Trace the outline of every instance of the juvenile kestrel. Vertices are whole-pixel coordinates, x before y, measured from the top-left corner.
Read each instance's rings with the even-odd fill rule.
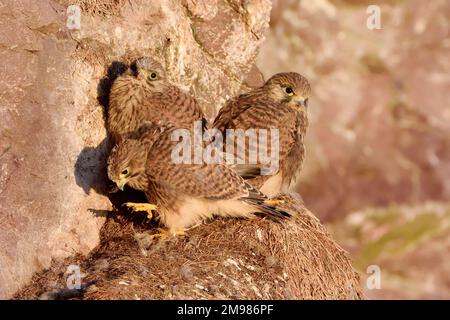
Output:
[[[223,164],[180,164],[175,161],[172,155],[172,151],[178,142],[172,141],[171,136],[176,128],[172,126],[162,126],[153,123],[145,128],[145,131],[138,134],[139,139],[125,139],[114,147],[108,159],[108,176],[121,190],[126,185],[138,190],[144,191],[148,199],[152,199],[153,204],[140,204],[128,203],[127,206],[139,211],[146,211],[150,213],[157,208],[161,223],[169,228],[169,234],[178,234],[187,228],[215,214],[220,216],[252,218],[255,213],[261,213],[272,217],[283,218],[289,215],[271,205],[265,196],[249,185],[236,173],[230,168]]]
[[[116,143],[120,141],[125,135],[138,129],[144,121],[158,121],[169,122],[178,127],[191,128],[194,122],[200,120],[205,124],[203,111],[195,99],[186,92],[168,82],[165,71],[161,64],[149,57],[143,57],[136,60],[131,66],[129,70],[115,80],[111,88],[110,95],[110,102],[108,111],[107,128]]]
[[[307,111],[308,101],[310,94],[310,86],[306,78],[294,72],[275,74],[261,87],[230,100],[219,112],[212,126],[226,134],[226,129],[268,129],[273,128],[279,130],[279,162],[278,171],[270,175],[262,175],[257,171],[249,175],[249,182],[267,196],[272,197],[288,188],[295,180],[304,159],[304,138],[308,124]],[[270,155],[271,147],[260,144],[256,146],[246,144],[245,149],[247,155],[252,148],[265,149]],[[238,148],[234,148],[234,153],[237,157]]]

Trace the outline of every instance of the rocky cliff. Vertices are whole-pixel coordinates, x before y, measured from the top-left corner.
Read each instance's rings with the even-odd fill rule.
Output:
[[[77,253],[86,254],[99,243],[99,231],[105,219],[92,214],[88,209],[107,209],[112,207],[105,193],[104,161],[108,146],[104,124],[104,107],[107,103],[107,92],[112,79],[123,69],[123,63],[136,56],[149,54],[160,60],[167,69],[170,80],[188,90],[198,98],[208,115],[212,116],[225,100],[240,89],[251,69],[268,23],[271,6],[270,1],[181,1],[169,0],[155,1],[95,0],[54,1],[7,0],[0,3],[0,58],[1,62],[0,97],[0,298],[8,297],[29,280],[34,272],[50,266],[52,260],[64,258]],[[67,29],[67,5],[77,4],[81,10],[80,29]],[[248,83],[258,81],[258,74],[254,72]]]

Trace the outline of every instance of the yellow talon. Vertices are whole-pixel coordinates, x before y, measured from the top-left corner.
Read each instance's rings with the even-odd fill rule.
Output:
[[[133,212],[140,211],[142,211],[147,212],[147,216],[149,220],[151,220],[153,216],[152,211],[153,211],[157,210],[157,206],[153,204],[147,203],[136,203],[128,202],[123,204],[125,206],[132,209]]]
[[[282,204],[286,203],[286,200],[271,199],[269,200],[265,200],[264,203],[268,205],[275,205]]]
[[[172,237],[173,236],[184,236],[186,235],[184,230],[175,230],[177,229],[167,230],[162,228],[158,228],[156,229],[160,232],[149,236],[152,238],[156,238],[167,239]]]

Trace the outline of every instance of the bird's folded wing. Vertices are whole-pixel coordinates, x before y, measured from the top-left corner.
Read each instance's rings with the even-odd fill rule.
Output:
[[[235,159],[244,159],[240,164],[233,164],[235,170],[244,178],[249,179],[261,175],[262,169],[267,167],[267,163],[261,163],[261,154],[267,156],[272,161],[279,161],[280,165],[286,159],[296,145],[297,135],[297,121],[294,113],[286,107],[266,103],[262,101],[258,101],[252,104],[248,101],[244,103],[240,103],[236,101],[232,101],[223,108],[222,108],[215,120],[213,126],[218,129],[222,130],[226,135],[234,135],[234,141],[237,141],[237,132],[226,132],[225,129],[241,129],[247,132],[249,130],[254,129],[258,139],[256,143],[251,144],[249,139],[246,135],[246,141],[245,145],[237,145],[231,150],[225,150],[226,153],[231,153]],[[257,154],[258,160],[256,164],[249,161],[251,152]],[[263,134],[261,129],[266,129],[265,141],[261,140]]]

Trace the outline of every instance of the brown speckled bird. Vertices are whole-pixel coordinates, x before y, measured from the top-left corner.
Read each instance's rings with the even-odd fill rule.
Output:
[[[133,62],[129,70],[115,80],[111,88],[109,99],[110,101],[108,111],[107,128],[116,143],[120,141],[125,135],[138,129],[144,121],[160,121],[173,123],[176,127],[182,127],[191,128],[194,121],[202,121],[205,126],[204,113],[195,98],[194,98],[186,92],[168,82],[164,68],[155,60],[149,57],[142,57]]]
[[[220,216],[253,218],[255,213],[261,213],[271,217],[282,218],[288,216],[285,212],[277,209],[266,202],[267,198],[257,190],[250,186],[236,173],[230,168],[223,164],[177,164],[172,157],[172,151],[177,143],[170,138],[176,127],[151,123],[140,128],[140,133],[136,135],[137,139],[125,139],[115,146],[108,159],[108,176],[121,190],[126,185],[138,190],[144,191],[148,199],[152,199],[152,204],[134,203],[126,203],[128,207],[140,211],[146,211],[151,215],[151,210],[157,210],[161,223],[169,228],[169,232],[162,230],[157,236],[180,234],[187,228],[204,220],[215,214]]]
[[[212,126],[226,134],[226,129],[268,129],[272,128],[279,129],[279,166],[278,171],[270,175],[261,175],[261,171],[257,170],[247,176],[248,182],[268,196],[272,197],[283,191],[286,191],[295,180],[304,159],[304,138],[308,124],[307,111],[308,101],[310,94],[310,86],[306,78],[294,72],[275,74],[261,87],[230,100],[219,112]],[[249,147],[248,143],[245,150],[248,158]],[[265,150],[271,152],[270,143]],[[259,149],[265,149],[264,145],[259,145]],[[239,151],[235,148],[234,155]],[[256,148],[254,145],[249,148]]]

